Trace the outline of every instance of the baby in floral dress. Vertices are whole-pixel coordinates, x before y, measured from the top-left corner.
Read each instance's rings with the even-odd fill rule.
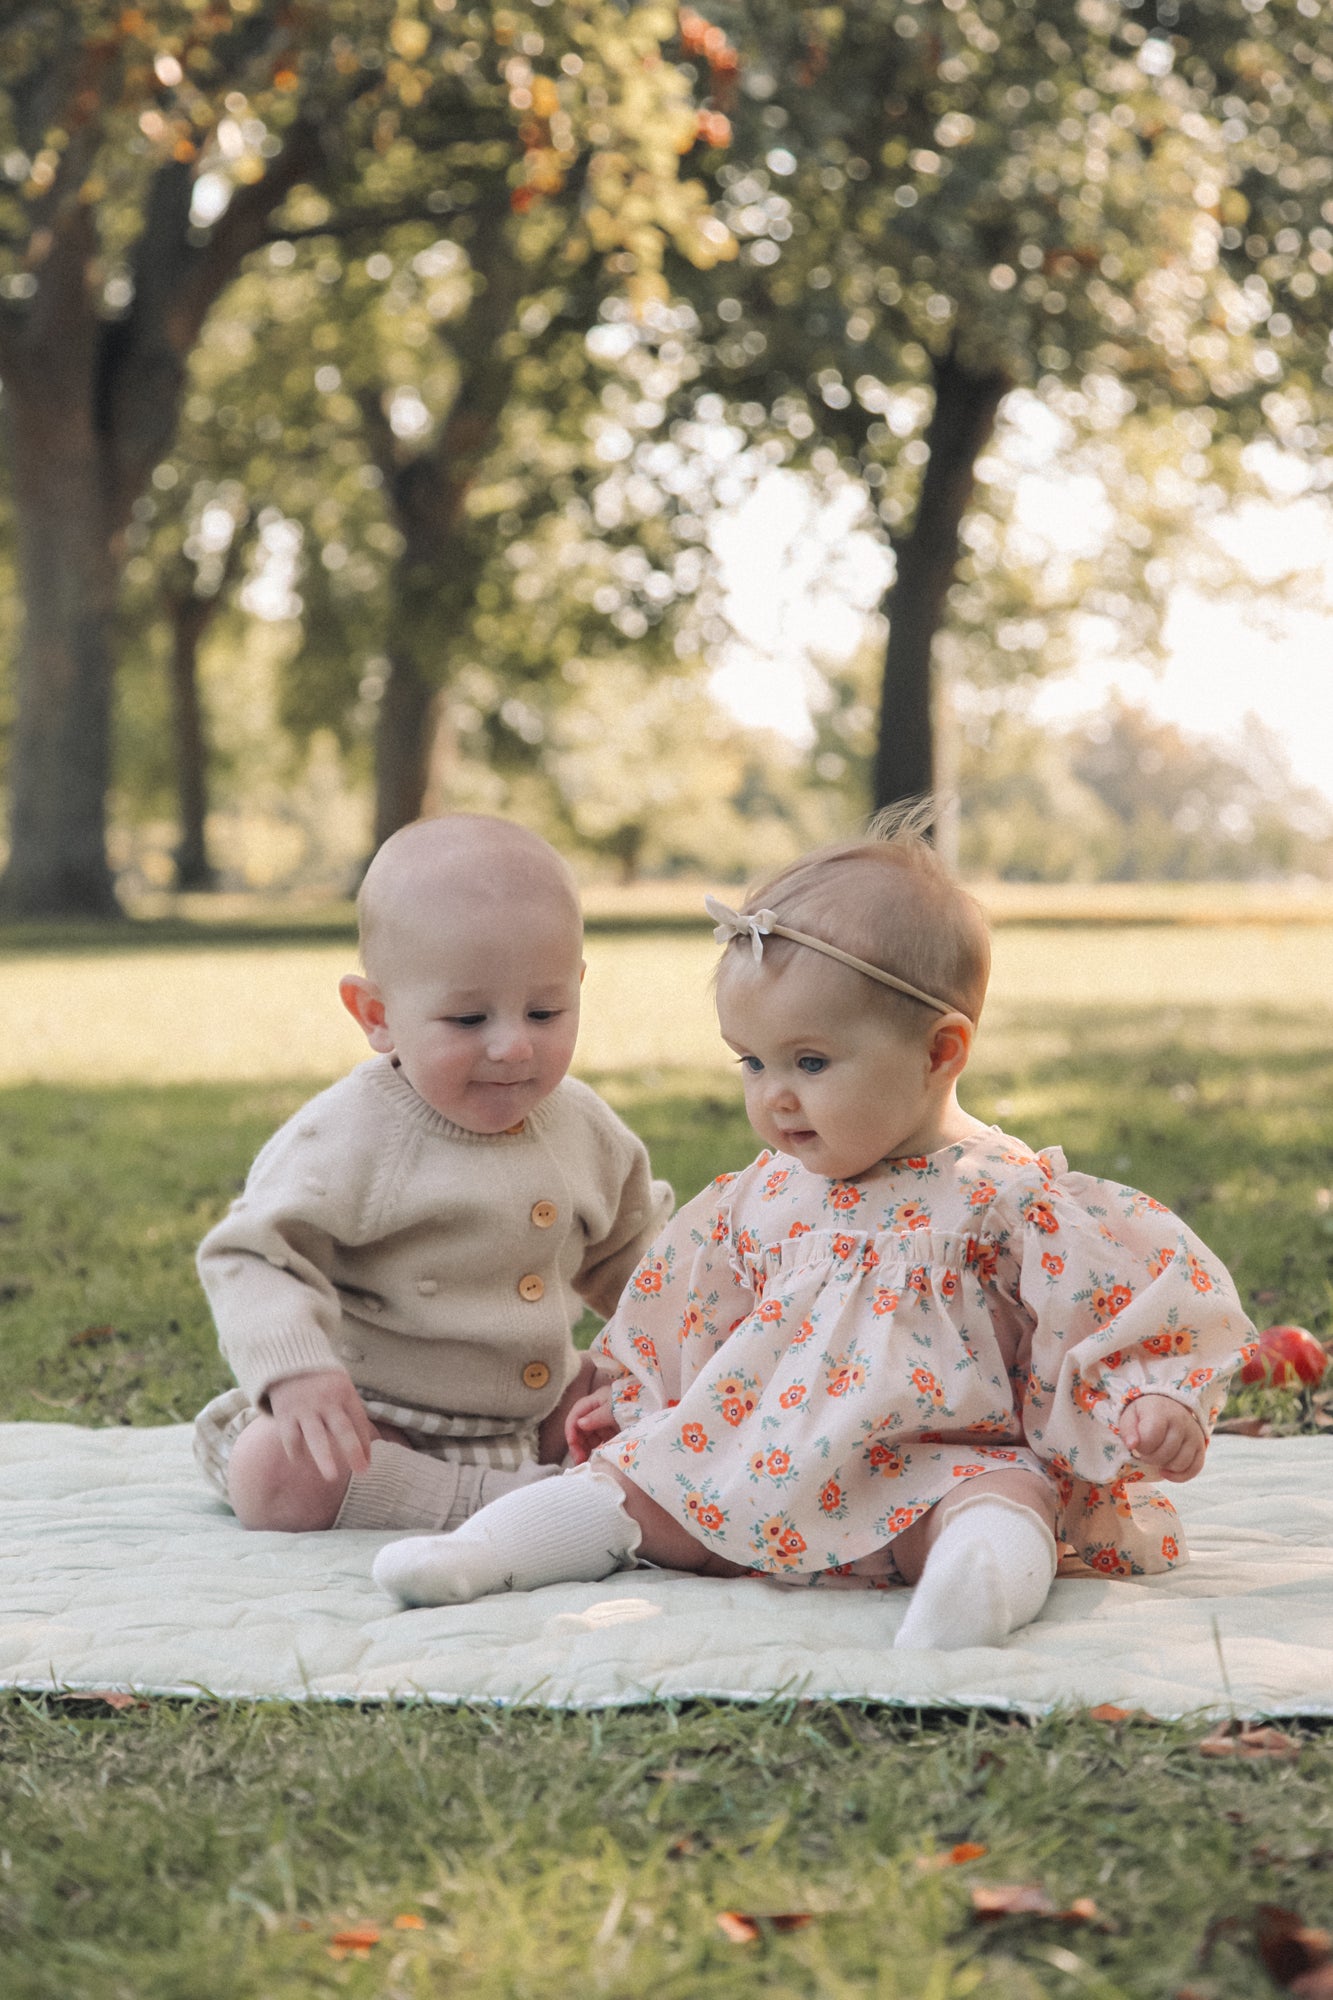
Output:
[[[494,1590],[605,1575],[639,1557],[671,1568],[829,1585],[904,1582],[916,1587],[894,1643],[920,1649],[999,1643],[1042,1610],[1063,1540],[1102,1575],[1162,1572],[1186,1558],[1176,1510],[1154,1483],[1195,1477],[1232,1373],[1254,1337],[1227,1272],[1177,1216],[1141,1192],[1070,1170],[1058,1148],[1041,1152],[966,1113],[956,1096],[986,992],[990,954],[984,918],[908,817],[875,825],[868,840],[811,854],[755,892],[738,915],[709,900],[724,950],[716,991],[721,1031],[740,1061],[749,1118],[766,1149],[741,1173],[725,1174],[681,1210],[651,1247],[592,1352],[607,1379],[569,1414],[568,1437],[580,1465],[557,1480],[498,1499],[450,1535],[391,1543],[375,1562],[376,1579],[409,1604],[463,1601]]]

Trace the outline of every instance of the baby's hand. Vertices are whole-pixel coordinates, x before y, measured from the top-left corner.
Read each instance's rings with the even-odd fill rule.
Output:
[[[617,1435],[619,1427],[613,1415],[611,1383],[607,1380],[591,1393],[578,1400],[571,1408],[566,1419],[565,1438],[569,1452],[576,1464],[585,1463],[595,1448]]]
[[[1207,1441],[1201,1426],[1186,1407],[1163,1395],[1149,1393],[1128,1403],[1119,1423],[1120,1436],[1134,1459],[1142,1464],[1150,1477],[1176,1483],[1192,1479],[1203,1467]]]
[[[376,1432],[349,1374],[338,1368],[287,1377],[272,1385],[267,1395],[286,1455],[295,1465],[307,1456],[327,1482],[368,1470],[371,1444]]]

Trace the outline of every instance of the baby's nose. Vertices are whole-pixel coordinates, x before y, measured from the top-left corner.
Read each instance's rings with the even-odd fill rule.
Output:
[[[531,1053],[532,1041],[526,1022],[520,1021],[496,1021],[488,1038],[488,1053],[491,1059],[497,1061],[508,1061],[521,1060]]]

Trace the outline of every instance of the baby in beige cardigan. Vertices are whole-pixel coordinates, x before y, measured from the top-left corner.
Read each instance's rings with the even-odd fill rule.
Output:
[[[548,1474],[563,1455],[564,1417],[591,1377],[570,1336],[584,1301],[605,1317],[672,1205],[669,1186],[651,1181],[645,1147],[593,1092],[566,1074],[576,1044],[582,971],[582,921],[571,873],[545,840],[510,822],[465,813],[408,825],[378,850],[358,899],[363,973],[344,977],[339,994],[377,1055],[301,1109],[261,1150],[240,1197],[200,1245],[199,1269],[237,1387],[212,1400],[196,1421],[196,1453],[203,1471],[247,1527],[294,1530],[346,1527],[448,1530],[499,1494]]]

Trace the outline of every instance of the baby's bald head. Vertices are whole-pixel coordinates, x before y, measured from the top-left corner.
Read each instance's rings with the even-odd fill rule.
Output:
[[[547,932],[553,922],[567,927],[575,957],[581,949],[582,917],[574,879],[566,863],[544,839],[518,824],[485,815],[458,813],[411,823],[393,834],[376,853],[363,881],[357,903],[362,962],[371,979],[389,985],[402,958],[412,957],[425,939],[446,944],[450,932],[489,923],[504,929],[523,922],[523,910],[540,909]]]

